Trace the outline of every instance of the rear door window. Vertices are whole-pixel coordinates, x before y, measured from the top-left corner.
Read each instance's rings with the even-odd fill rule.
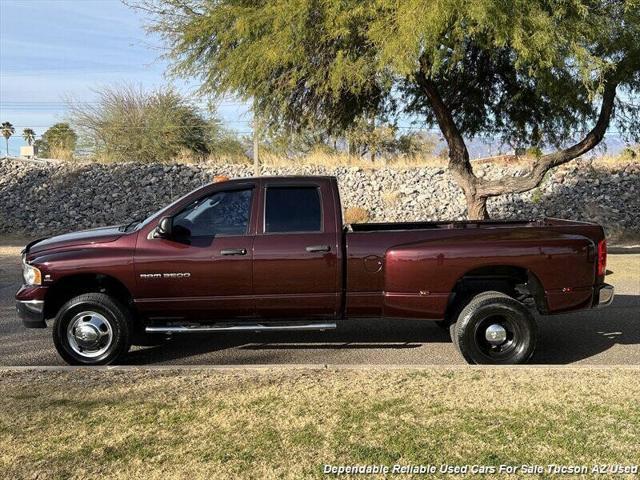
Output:
[[[265,214],[265,232],[272,233],[317,232],[322,232],[322,210],[319,189],[315,187],[268,187],[266,191]]]

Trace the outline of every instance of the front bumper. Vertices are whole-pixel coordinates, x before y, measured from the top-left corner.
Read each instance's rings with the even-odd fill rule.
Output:
[[[23,285],[16,294],[16,308],[18,315],[22,321],[24,326],[28,328],[46,328],[44,313],[45,298],[48,287],[44,286],[27,285]]]
[[[597,307],[603,307],[607,306],[611,304],[614,298],[614,287],[608,284],[604,284],[597,289],[595,302],[594,302]]]
[[[23,325],[27,328],[46,328],[46,323],[44,317],[44,300],[23,300],[25,301],[18,300],[16,303],[16,308],[18,315],[22,321]]]

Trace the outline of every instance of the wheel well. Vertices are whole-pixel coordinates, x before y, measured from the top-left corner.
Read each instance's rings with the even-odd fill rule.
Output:
[[[468,300],[475,295],[484,291],[499,291],[523,302],[532,302],[539,312],[543,313],[547,310],[544,292],[540,282],[534,273],[522,267],[503,265],[487,266],[474,269],[464,274],[456,283],[450,296],[446,314],[446,318],[455,320],[455,316]]]
[[[129,308],[133,308],[133,304],[131,295],[126,287],[118,280],[113,277],[102,274],[81,274],[64,277],[55,283],[49,288],[45,297],[45,304],[44,315],[46,319],[55,317],[60,308],[70,299],[82,294],[94,292],[100,292],[105,293],[115,298]]]

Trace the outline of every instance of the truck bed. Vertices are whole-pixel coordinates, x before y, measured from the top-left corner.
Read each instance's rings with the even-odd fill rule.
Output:
[[[545,303],[540,309],[548,314],[591,306],[594,284],[603,283],[603,278],[595,278],[595,248],[604,237],[603,229],[595,224],[551,218],[535,220],[369,223],[347,225],[343,235],[346,248],[346,316],[379,315],[390,317],[442,318],[455,287],[464,278],[470,275],[489,275],[493,272],[514,272],[523,278],[544,286]]]

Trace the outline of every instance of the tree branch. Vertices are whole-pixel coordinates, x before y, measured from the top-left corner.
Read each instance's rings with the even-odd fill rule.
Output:
[[[475,195],[475,187],[477,179],[473,173],[466,144],[454,120],[450,109],[446,106],[433,81],[426,77],[423,64],[421,69],[416,75],[416,81],[423,90],[429,101],[440,129],[447,143],[449,150],[449,169],[463,190],[466,196]]]
[[[534,164],[530,173],[523,177],[511,177],[498,180],[481,180],[477,182],[477,195],[484,197],[495,196],[508,193],[520,193],[528,191],[538,186],[546,173],[550,169],[568,162],[588,152],[598,145],[603,139],[610,122],[616,96],[617,82],[609,80],[605,85],[601,107],[598,119],[592,130],[579,142],[565,149],[541,156]]]

